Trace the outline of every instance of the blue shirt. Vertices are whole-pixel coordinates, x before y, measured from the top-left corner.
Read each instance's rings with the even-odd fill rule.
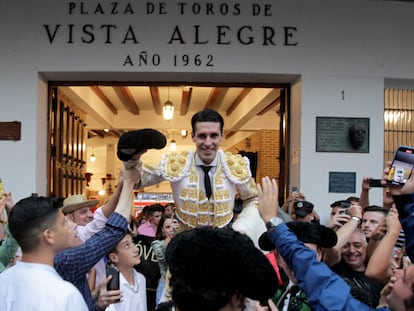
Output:
[[[307,299],[313,310],[320,311],[372,311],[376,310],[389,311],[388,307],[375,309],[368,306],[353,297],[350,293],[350,288],[343,279],[336,274],[324,263],[318,260],[314,251],[306,247],[287,226],[284,222],[269,232],[269,237],[288,265],[294,272],[300,288],[306,292]]]
[[[127,233],[128,224],[126,219],[118,213],[113,213],[109,219],[104,229],[85,241],[85,243],[77,247],[67,249],[57,254],[54,260],[54,266],[62,278],[74,284],[82,294],[88,306],[89,310],[94,310],[95,306],[87,281],[86,275],[95,264],[113,249],[114,249]]]

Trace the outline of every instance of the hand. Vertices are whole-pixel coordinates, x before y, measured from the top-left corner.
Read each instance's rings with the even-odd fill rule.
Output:
[[[399,219],[399,217],[397,209],[394,207],[392,207],[389,211],[388,215],[386,218],[386,222],[387,230],[391,232],[391,231],[398,236],[402,228]]]
[[[397,280],[397,278],[396,276],[392,276],[389,280],[389,281],[383,288],[380,294],[380,295],[379,305],[388,305],[386,297],[392,292],[394,285]]]
[[[352,217],[347,214],[336,213],[333,217],[330,218],[330,222],[329,227],[332,228],[337,227],[341,227],[351,219],[351,218]]]
[[[361,185],[362,191],[366,191],[370,190],[371,186],[370,188],[370,184],[369,182],[371,178],[372,180],[372,177],[363,176]]]
[[[135,166],[140,163],[141,163],[140,159],[143,154],[147,152],[147,149],[145,149],[140,152],[136,154],[134,154],[132,158],[129,160],[124,162],[124,167],[125,169],[129,169]]]
[[[265,223],[269,222],[271,218],[277,216],[278,208],[279,204],[278,203],[278,188],[277,183],[275,179],[270,180],[270,177],[262,177],[262,185],[258,184],[257,185],[259,204],[259,212],[261,217]]]
[[[139,159],[134,165],[128,168],[127,168],[126,164],[124,167],[121,171],[121,176],[122,180],[127,181],[129,181],[135,183],[139,182],[142,174],[142,163]]]
[[[388,187],[392,195],[398,195],[409,194],[414,193],[414,174],[411,173],[410,177],[407,180],[407,181],[403,187],[398,187],[390,185],[388,185]],[[388,174],[390,170],[391,162],[392,161],[388,161],[386,166],[383,172],[382,179],[382,184],[387,184]]]
[[[95,290],[96,291],[97,289],[98,293],[98,297],[96,302],[97,306],[101,309],[105,309],[110,304],[118,302],[122,299],[123,295],[121,290],[112,290],[108,291],[107,289],[107,285],[112,278],[112,276],[107,276],[109,277],[104,277]]]
[[[383,207],[389,209],[390,209],[394,202],[392,195],[389,188],[387,187],[386,187],[383,193]]]
[[[387,226],[385,220],[379,224],[378,225],[372,232],[370,240],[371,239],[375,241],[378,241],[382,239],[386,233],[387,231]]]
[[[259,303],[261,302],[256,302],[256,306],[255,310],[258,311],[279,311],[279,310],[271,299],[270,299],[266,302],[268,302],[268,306],[263,306]]]

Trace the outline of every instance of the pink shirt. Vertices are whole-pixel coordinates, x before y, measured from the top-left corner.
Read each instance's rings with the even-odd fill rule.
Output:
[[[151,223],[147,221],[139,226],[137,231],[138,231],[139,234],[151,237],[155,237],[156,235],[156,230],[152,225]]]

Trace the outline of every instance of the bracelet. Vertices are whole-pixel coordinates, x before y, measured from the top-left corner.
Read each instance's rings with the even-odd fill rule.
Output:
[[[350,218],[358,222],[358,225],[362,224],[361,223],[361,218],[360,218],[356,216],[353,216]]]

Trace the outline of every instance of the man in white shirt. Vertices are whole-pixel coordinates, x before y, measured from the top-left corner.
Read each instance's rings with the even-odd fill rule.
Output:
[[[36,310],[43,311],[88,310],[83,297],[73,284],[62,279],[53,267],[53,261],[56,254],[68,247],[68,228],[66,218],[60,209],[60,205],[55,198],[37,197],[30,197],[17,202],[10,215],[9,224],[10,231],[22,249],[23,254],[22,260],[0,274],[0,311],[15,311]]]

